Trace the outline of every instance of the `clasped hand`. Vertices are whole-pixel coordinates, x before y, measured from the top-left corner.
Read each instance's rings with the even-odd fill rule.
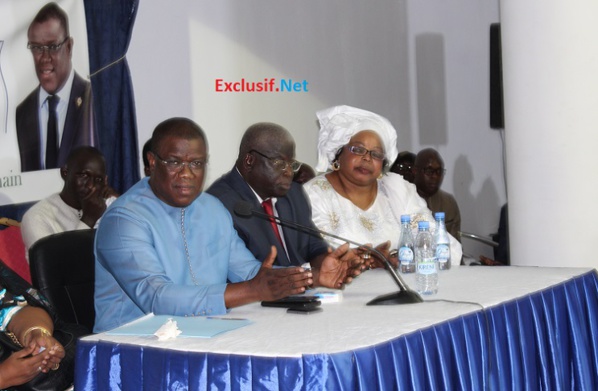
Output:
[[[42,372],[46,373],[51,370],[57,370],[65,354],[63,346],[52,337],[40,334],[32,336],[27,345],[22,349],[13,353],[4,361],[0,365],[0,387],[5,388],[26,383]]]
[[[316,285],[331,288],[338,289],[342,288],[344,284],[350,283],[354,277],[358,276],[365,268],[363,260],[355,250],[350,248],[349,244],[346,243],[334,250],[328,248],[328,253],[318,259],[311,262],[316,276]]]
[[[306,269],[298,267],[272,268],[276,254],[276,248],[273,246],[269,255],[264,261],[260,270],[252,282],[257,285],[262,293],[262,300],[276,300],[291,295],[304,293],[306,289],[316,286],[339,289],[348,283],[364,269],[363,262],[360,256],[347,243],[333,250],[329,247],[328,252],[311,261],[312,269]]]
[[[81,203],[82,213],[81,221],[82,221],[91,228],[93,228],[98,219],[101,217],[106,209],[106,204],[104,196],[103,198],[103,193],[104,186],[100,187],[93,187],[86,196],[81,199]]]
[[[362,258],[365,265],[367,269],[380,268],[385,268],[386,266],[384,261],[380,259],[378,255],[369,250],[367,247],[372,248],[371,244],[366,244],[366,247],[360,247],[356,249],[357,254]],[[390,257],[390,241],[386,241],[376,246],[375,249],[379,252],[390,262],[392,266],[396,268],[398,265],[398,259],[395,257]]]
[[[65,355],[65,352],[63,347],[54,337],[46,335],[42,333],[32,332],[32,337],[27,343],[28,348],[33,348],[32,355],[35,356],[41,356],[42,360],[39,366],[42,372],[46,373],[50,370],[56,370]]]

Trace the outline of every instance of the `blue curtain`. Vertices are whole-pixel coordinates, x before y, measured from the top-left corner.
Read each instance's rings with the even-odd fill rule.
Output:
[[[139,0],[104,0],[100,1],[84,0],[88,38],[91,81],[93,90],[95,119],[100,141],[100,148],[105,156],[107,164],[107,172],[111,185],[121,194],[139,180],[137,129],[134,99],[130,72],[125,57],[131,37]]]

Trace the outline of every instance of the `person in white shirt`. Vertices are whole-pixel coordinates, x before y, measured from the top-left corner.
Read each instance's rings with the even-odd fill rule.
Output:
[[[33,205],[24,215],[21,224],[21,232],[27,251],[38,240],[49,235],[66,231],[95,228],[108,205],[117,198],[117,194],[108,184],[104,157],[98,149],[88,146],[82,146],[73,150],[69,156],[66,164],[59,170],[65,185],[61,192],[50,196]]]

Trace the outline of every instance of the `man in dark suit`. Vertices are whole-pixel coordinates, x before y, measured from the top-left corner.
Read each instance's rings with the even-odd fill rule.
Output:
[[[69,36],[68,15],[55,3],[48,3],[38,13],[28,28],[28,48],[32,53],[37,77],[40,83],[38,87],[25,98],[19,105],[16,112],[16,124],[22,172],[62,167],[73,147],[98,144],[94,129],[94,121],[92,105],[91,83],[78,75],[72,67],[73,38]]]
[[[235,205],[240,201],[248,202],[254,210],[262,210],[262,202],[270,200],[274,204],[272,210],[266,212],[275,214],[281,218],[314,228],[316,228],[311,219],[311,208],[300,184],[293,182],[293,173],[299,169],[300,164],[295,159],[295,144],[293,138],[285,128],[273,123],[257,123],[248,128],[242,139],[237,160],[234,168],[211,185],[207,192],[220,199],[232,215],[235,228],[247,247],[257,259],[265,259],[264,254],[268,256],[271,244],[277,247],[277,257],[275,263],[282,266],[293,265],[301,265],[308,262],[314,267],[321,264],[322,260],[329,254],[328,244],[323,238],[304,233],[288,227],[273,226],[268,219],[256,217],[247,218],[236,215],[234,211]],[[355,258],[354,250],[348,250],[341,259],[346,260]]]

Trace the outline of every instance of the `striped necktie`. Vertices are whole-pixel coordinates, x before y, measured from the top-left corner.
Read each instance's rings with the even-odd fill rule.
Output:
[[[280,233],[278,226],[275,220],[276,219],[270,218],[269,220],[273,230],[275,234],[284,249],[284,246]],[[262,206],[267,214],[272,215],[274,215],[273,207],[271,198],[262,202]]]

